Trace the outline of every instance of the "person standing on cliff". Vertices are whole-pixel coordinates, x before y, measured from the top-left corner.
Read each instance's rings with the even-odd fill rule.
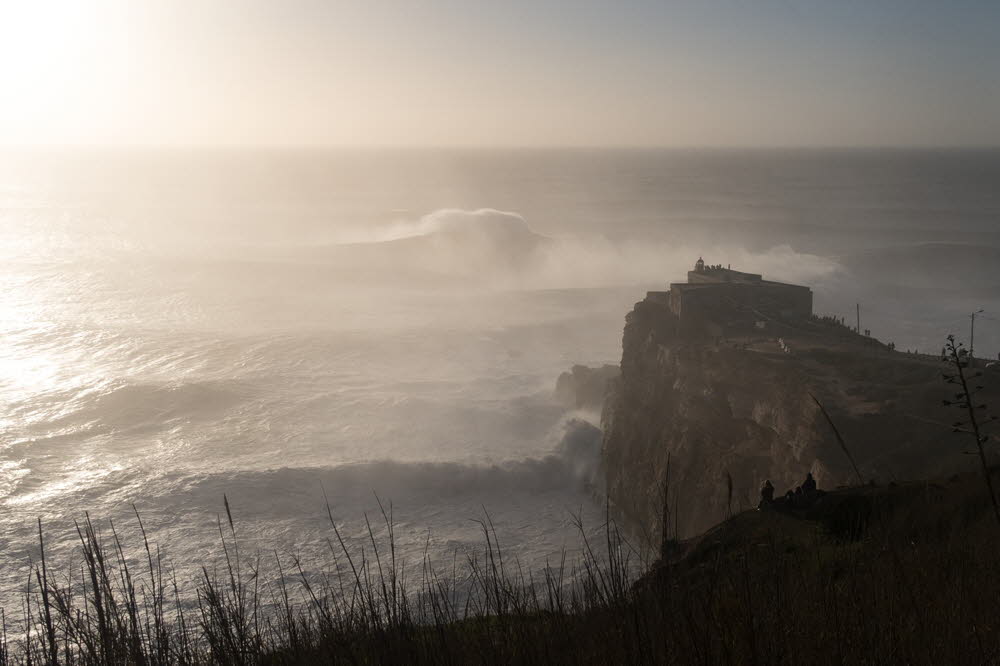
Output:
[[[774,487],[770,481],[767,479],[761,489],[761,500],[759,506],[759,508],[773,503]]]

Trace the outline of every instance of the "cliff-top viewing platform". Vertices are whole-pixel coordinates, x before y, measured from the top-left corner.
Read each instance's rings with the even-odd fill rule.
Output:
[[[707,265],[700,257],[685,283],[671,283],[669,291],[652,291],[647,293],[646,301],[666,306],[679,319],[679,328],[685,332],[697,332],[714,336],[766,329],[770,323],[792,323],[809,319],[812,314],[812,292],[810,287],[766,280],[760,274],[746,273],[718,265]]]

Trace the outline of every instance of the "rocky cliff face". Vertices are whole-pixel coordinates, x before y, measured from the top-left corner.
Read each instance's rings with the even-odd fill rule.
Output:
[[[866,482],[929,477],[975,468],[976,460],[962,453],[972,447],[971,436],[951,433],[951,424],[963,415],[941,403],[950,394],[941,377],[942,366],[938,359],[891,352],[881,344],[834,324],[817,321],[803,322],[801,326],[733,340],[709,341],[679,337],[676,318],[666,307],[644,300],[626,318],[620,379],[614,381],[603,411],[603,461],[609,498],[624,521],[657,543],[661,534],[665,486],[671,516],[667,529],[681,537],[701,532],[737,510],[757,504],[761,483],[770,478],[779,495],[799,484],[811,470],[822,489],[856,482],[857,476],[812,395],[822,403],[842,435]],[[987,370],[986,384],[1000,385],[1000,374]],[[992,405],[999,405],[995,394],[982,396]]]

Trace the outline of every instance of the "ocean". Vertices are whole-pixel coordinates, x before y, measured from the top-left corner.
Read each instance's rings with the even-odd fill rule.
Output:
[[[108,535],[111,523],[128,542],[140,545],[135,510],[187,590],[200,565],[220,561],[219,518],[227,497],[244,550],[301,554],[305,567],[324,567],[329,535],[326,501],[352,548],[368,540],[365,522],[391,503],[399,552],[417,566],[425,555],[445,562],[481,547],[480,519],[490,516],[502,547],[531,568],[581,548],[576,518],[598,531],[604,518],[599,466],[598,412],[570,409],[552,396],[557,376],[575,364],[617,363],[625,314],[647,291],[681,279],[698,258],[814,287],[815,312],[854,319],[859,306],[862,328],[902,349],[936,353],[950,332],[967,341],[974,310],[976,356],[996,358],[1000,348],[1000,151],[341,150],[234,150],[8,152],[0,157],[0,603],[15,609],[37,546],[37,518],[44,522],[50,566],[64,572],[80,560],[74,523],[88,516]]]

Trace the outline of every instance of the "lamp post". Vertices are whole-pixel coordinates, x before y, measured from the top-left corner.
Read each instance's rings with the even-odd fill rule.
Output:
[[[974,328],[976,315],[984,312],[984,309],[980,309],[970,314],[970,318],[971,322],[970,327],[970,339],[969,352],[970,366],[972,365],[974,349]]]

